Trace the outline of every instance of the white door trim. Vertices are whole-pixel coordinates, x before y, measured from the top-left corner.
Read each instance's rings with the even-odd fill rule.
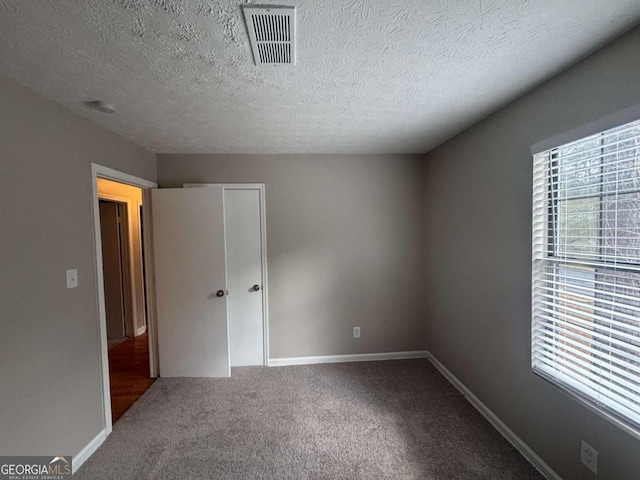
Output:
[[[263,321],[264,365],[269,365],[269,329],[268,290],[267,257],[266,211],[265,183],[244,183],[236,184],[214,183],[184,183],[182,188],[211,187],[222,187],[229,190],[259,190],[260,194],[260,221],[261,243],[262,274],[263,304]]]
[[[151,376],[158,377],[157,340],[155,324],[155,298],[153,284],[153,278],[152,243],[152,238],[150,232],[151,206],[148,197],[148,189],[157,187],[156,183],[121,172],[91,162],[91,186],[93,210],[94,256],[96,264],[96,298],[98,309],[99,332],[103,402],[104,430],[108,436],[112,429],[110,389],[105,304],[103,280],[102,250],[100,230],[99,201],[97,186],[97,178],[103,178],[143,188],[143,208],[145,224],[143,243],[145,250],[145,267],[147,274],[146,290],[148,307],[147,318],[149,330],[149,356]]]

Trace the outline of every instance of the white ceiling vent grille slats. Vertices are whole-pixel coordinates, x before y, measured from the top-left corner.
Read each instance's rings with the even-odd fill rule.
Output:
[[[243,6],[244,16],[256,65],[277,65],[282,64],[295,65],[295,7],[273,6],[265,7]]]

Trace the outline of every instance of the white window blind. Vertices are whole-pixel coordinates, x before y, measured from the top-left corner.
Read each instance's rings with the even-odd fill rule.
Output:
[[[537,373],[630,427],[636,432],[640,431],[640,121],[636,121],[534,155],[533,214],[532,316],[532,369]]]

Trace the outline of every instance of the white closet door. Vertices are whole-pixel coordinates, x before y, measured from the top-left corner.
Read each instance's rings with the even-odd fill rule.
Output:
[[[201,189],[157,189],[152,191],[152,206],[156,283],[157,320],[160,373],[161,377],[230,377],[227,314],[224,200],[222,187]]]
[[[231,366],[264,365],[264,357],[262,265],[260,189],[225,189],[224,195],[225,201],[226,233],[228,278],[230,294],[228,298],[229,326],[229,338]]]

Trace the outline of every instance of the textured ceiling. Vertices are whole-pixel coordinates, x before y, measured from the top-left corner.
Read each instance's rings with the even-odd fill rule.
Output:
[[[259,4],[297,5],[298,20],[298,65],[294,67],[255,67],[238,0],[0,0],[0,72],[155,152],[260,153],[424,153],[513,98],[640,22],[640,0],[299,0],[263,1]],[[114,103],[119,111],[112,116],[90,110],[83,102],[98,99]]]

